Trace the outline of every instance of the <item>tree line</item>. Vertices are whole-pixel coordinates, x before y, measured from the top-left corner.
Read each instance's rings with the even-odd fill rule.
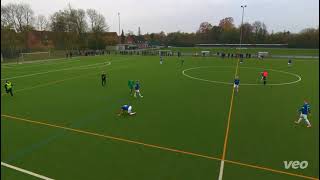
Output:
[[[115,45],[119,40],[105,39],[103,33],[108,32],[109,28],[104,16],[95,9],[74,9],[70,4],[64,9],[56,12],[47,17],[41,14],[36,16],[29,4],[21,3],[9,3],[1,6],[1,50],[3,54],[8,54],[19,51],[28,51],[27,33],[33,30],[44,31],[48,31],[52,32],[52,39],[55,49],[104,49],[106,45]],[[140,29],[138,35],[146,41],[161,45],[170,46],[192,46],[202,43],[239,43],[240,32],[242,31],[242,43],[257,44],[288,44],[289,47],[298,48],[319,48],[319,27],[315,28],[307,28],[298,33],[292,33],[288,31],[278,32],[269,32],[266,25],[260,21],[256,21],[252,23],[247,22],[240,26],[236,26],[232,17],[227,17],[220,20],[219,24],[213,25],[208,22],[202,22],[196,32],[188,33],[179,31],[175,32],[165,33],[162,31],[159,33],[149,33],[142,35]],[[133,35],[133,32],[129,30],[129,35]]]
[[[75,9],[69,4],[64,10],[60,10],[47,17],[43,15],[35,15],[29,4],[21,3],[9,3],[5,5],[1,5],[1,50],[3,54],[14,54],[16,54],[11,52],[24,51],[28,51],[27,38],[27,33],[33,30],[44,31],[50,31],[52,37],[49,38],[53,41],[55,49],[62,49],[66,50],[77,49],[104,49],[107,44],[116,44],[118,41],[104,39],[103,33],[108,32],[109,28],[104,16],[95,9]]]
[[[213,25],[208,22],[202,22],[196,32],[189,33],[183,32],[173,32],[166,34],[164,32],[147,34],[151,40],[159,42],[162,44],[172,46],[193,46],[196,44],[221,44],[226,43],[235,44],[239,44],[240,40],[240,34],[242,30],[242,44],[288,44],[288,47],[293,48],[319,48],[319,27],[315,28],[308,28],[304,29],[298,33],[292,33],[288,31],[278,32],[269,32],[266,25],[260,21],[256,21],[252,23],[247,22],[237,27],[236,26],[232,17],[227,17],[220,20],[219,24]]]

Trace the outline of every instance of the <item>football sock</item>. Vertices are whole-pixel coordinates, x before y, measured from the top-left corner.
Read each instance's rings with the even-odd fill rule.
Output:
[[[305,119],[306,122],[308,126],[312,126],[311,125],[308,119]]]

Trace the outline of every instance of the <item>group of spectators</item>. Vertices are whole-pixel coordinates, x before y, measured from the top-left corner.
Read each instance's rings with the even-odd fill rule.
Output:
[[[67,51],[66,54],[66,58],[72,58],[74,56],[88,56],[103,55],[110,55],[111,53],[111,51],[107,50],[75,50],[71,51]]]
[[[217,52],[217,56],[221,56],[223,58],[227,57],[228,58],[241,58],[241,59],[245,57],[246,58],[250,58],[252,57],[251,53],[244,53],[246,54],[240,53],[227,53],[227,54],[223,52],[219,53],[221,52]]]
[[[119,51],[119,54],[124,55],[138,55],[142,54],[142,52],[136,51]],[[117,52],[116,53],[117,55]]]
[[[120,53],[118,54],[125,55],[140,55],[144,56],[148,55],[155,56],[159,55],[162,56],[174,56],[174,52],[170,51],[160,51],[160,54],[159,51],[153,50],[147,51],[149,50],[139,51],[135,51],[129,50],[131,51],[121,51],[117,52],[116,50],[115,54]]]
[[[137,51],[131,50],[129,51],[117,51],[113,52],[116,54],[127,55],[140,55],[144,56],[148,55],[155,56],[159,55],[162,56],[172,56],[176,55],[179,57],[181,56],[181,52],[165,51],[157,51],[153,50],[147,51],[146,50],[142,51]],[[72,58],[72,56],[86,56],[105,55],[110,55],[112,51],[108,50],[73,50],[75,51],[70,51],[66,52],[66,58]],[[223,58],[241,58],[239,59],[247,58],[251,58],[253,54],[249,53],[233,53],[217,52],[216,55],[219,56]],[[198,53],[196,53],[192,55],[194,56],[198,56]],[[204,53],[203,56],[205,56]]]

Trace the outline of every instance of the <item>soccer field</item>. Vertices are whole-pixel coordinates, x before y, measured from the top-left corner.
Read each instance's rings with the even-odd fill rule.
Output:
[[[112,56],[79,57],[71,59],[21,64],[1,64],[1,85],[7,78],[15,85],[13,98],[1,89],[1,162],[50,178],[61,180],[94,180],[98,179],[121,180],[218,180],[219,176],[224,180],[286,180],[319,179],[319,60],[293,60],[293,65],[288,68],[287,59],[266,59],[262,61],[250,59],[241,64],[235,59],[225,59],[210,57],[181,57],[186,61],[182,67],[177,57],[164,57],[164,63],[160,65],[158,56]],[[36,179],[34,175],[29,175],[24,172],[1,165],[1,179],[23,180]],[[304,122],[297,125],[293,122],[298,119],[298,110],[305,98],[310,103],[312,115],[309,117],[313,128],[307,128]],[[140,80],[143,98],[135,98],[129,95],[128,80]],[[125,104],[131,104],[136,112],[135,116],[118,116],[119,108]],[[284,161],[307,161],[309,165],[305,169],[286,168]],[[259,75],[264,69],[268,70],[269,76],[267,86],[262,85]],[[241,78],[239,93],[234,92],[232,83],[236,74]],[[107,86],[102,88],[100,77],[102,70],[108,74]]]

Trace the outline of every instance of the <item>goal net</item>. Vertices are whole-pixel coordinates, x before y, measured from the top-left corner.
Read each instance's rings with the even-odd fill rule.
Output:
[[[37,61],[46,60],[50,59],[50,53],[49,51],[47,52],[40,52],[24,53],[20,53],[20,57],[18,61],[18,63],[23,63]]]

